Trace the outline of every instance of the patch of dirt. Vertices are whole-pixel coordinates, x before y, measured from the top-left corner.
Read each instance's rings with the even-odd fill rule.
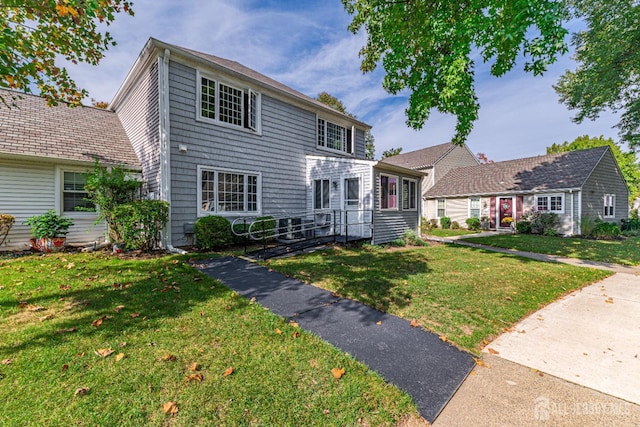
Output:
[[[395,427],[423,427],[431,425],[425,420],[423,418],[416,415],[408,415],[403,418]]]

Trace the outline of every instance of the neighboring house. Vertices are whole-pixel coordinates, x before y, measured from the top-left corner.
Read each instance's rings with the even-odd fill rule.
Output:
[[[166,247],[193,244],[193,224],[198,218],[209,215],[219,215],[235,220],[270,215],[282,222],[336,224],[351,236],[359,235],[379,243],[400,237],[407,228],[416,229],[420,218],[420,171],[365,160],[365,133],[370,127],[239,63],[155,40],[150,38],[109,106],[117,113],[141,163],[148,196],[170,202],[170,223],[162,239]]]
[[[517,222],[526,210],[537,210],[557,213],[560,221],[559,233],[566,235],[575,235],[581,233],[581,219],[586,216],[609,222],[617,222],[628,217],[629,203],[629,190],[609,146],[513,160],[453,169],[438,181],[423,195],[426,202],[425,216],[432,218],[448,217],[462,225],[468,217],[488,216],[491,220],[491,228],[508,229],[510,225],[501,220],[506,217],[513,217]]]
[[[475,166],[479,164],[478,160],[469,149],[466,145],[459,145],[451,143],[445,143],[428,147],[418,150],[401,154],[384,159],[380,162],[423,172],[424,176],[422,180],[421,190],[420,194],[425,194],[440,179],[453,169],[466,166]],[[422,210],[424,213],[426,206],[423,201]]]
[[[12,108],[0,105],[0,212],[14,215],[17,219],[2,249],[26,249],[30,238],[29,227],[23,224],[28,217],[41,214],[50,209],[72,218],[75,223],[67,237],[67,242],[74,243],[97,241],[105,239],[105,227],[103,223],[95,225],[97,213],[82,211],[92,207],[83,200],[86,195],[84,191],[85,171],[92,169],[96,158],[103,165],[123,165],[136,171],[140,171],[140,162],[136,156],[115,112],[89,107],[70,108],[66,106],[47,107],[45,99],[36,96],[3,90],[0,94]]]

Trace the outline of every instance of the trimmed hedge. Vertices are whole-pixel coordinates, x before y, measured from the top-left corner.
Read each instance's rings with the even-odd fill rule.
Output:
[[[229,246],[234,243],[234,235],[231,229],[231,223],[224,217],[213,215],[199,218],[194,225],[194,233],[196,240],[196,244],[200,250],[209,250],[220,249]]]

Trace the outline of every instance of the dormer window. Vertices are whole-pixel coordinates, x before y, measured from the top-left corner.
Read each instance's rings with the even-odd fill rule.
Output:
[[[260,95],[249,88],[245,90],[198,73],[199,89],[198,117],[202,120],[242,128],[249,129],[258,132],[260,124]]]

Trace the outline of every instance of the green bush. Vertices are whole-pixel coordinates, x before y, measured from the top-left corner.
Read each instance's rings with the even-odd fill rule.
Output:
[[[261,217],[257,217],[251,229],[251,238],[262,240],[263,238],[267,240],[273,239],[275,236],[276,221],[273,216],[265,216]]]
[[[559,223],[559,220],[557,214],[550,212],[543,212],[532,210],[524,213],[516,225],[516,229],[524,234],[534,234],[549,235],[550,231],[547,230],[555,230]],[[522,223],[528,223],[528,225],[523,224],[519,226]]]
[[[53,210],[49,210],[43,214],[30,217],[24,223],[29,226],[32,237],[37,239],[46,238],[62,237],[68,235],[68,229],[74,224],[73,219],[59,215]]]
[[[15,222],[15,217],[8,214],[4,214],[0,213],[0,246],[3,245],[11,229]]]
[[[451,227],[451,220],[450,218],[445,216],[440,218],[440,224],[443,230],[444,229],[450,229]]]
[[[428,242],[427,242],[420,238],[420,237],[414,230],[408,229],[404,231],[404,235],[403,236],[405,243],[410,245],[417,246],[429,246]]]
[[[475,231],[479,231],[481,226],[481,223],[479,218],[475,217],[470,217],[472,218],[467,218],[465,221],[469,230]]]
[[[531,234],[531,222],[521,220],[516,223],[516,229],[518,233],[523,234]]]
[[[160,240],[160,233],[167,223],[168,219],[169,204],[165,201],[153,200],[140,200],[132,202],[118,205],[113,208],[113,224],[117,233],[125,245],[126,249],[139,249],[146,252],[150,251],[156,248]]]
[[[398,238],[393,240],[388,243],[389,246],[399,247],[403,247],[406,246],[406,243],[404,239],[402,238]]]
[[[422,217],[420,225],[420,231],[422,235],[430,234],[428,233],[433,229],[438,227],[437,220],[438,219],[432,219],[430,220],[425,217]]]
[[[456,230],[461,228],[459,223],[457,221],[453,221],[452,223],[451,221],[451,229],[455,229]]]
[[[203,250],[211,250],[223,248],[231,245],[234,241],[234,237],[231,228],[231,223],[224,217],[213,215],[199,218],[194,225],[194,233],[196,240],[196,245]]]
[[[639,215],[639,211],[637,208],[633,208],[635,209],[630,210],[629,215],[629,219],[632,220],[638,220],[640,219]]]
[[[589,237],[598,240],[614,240],[619,238],[621,234],[621,231],[618,225],[614,223],[604,222],[598,221],[593,231]]]

